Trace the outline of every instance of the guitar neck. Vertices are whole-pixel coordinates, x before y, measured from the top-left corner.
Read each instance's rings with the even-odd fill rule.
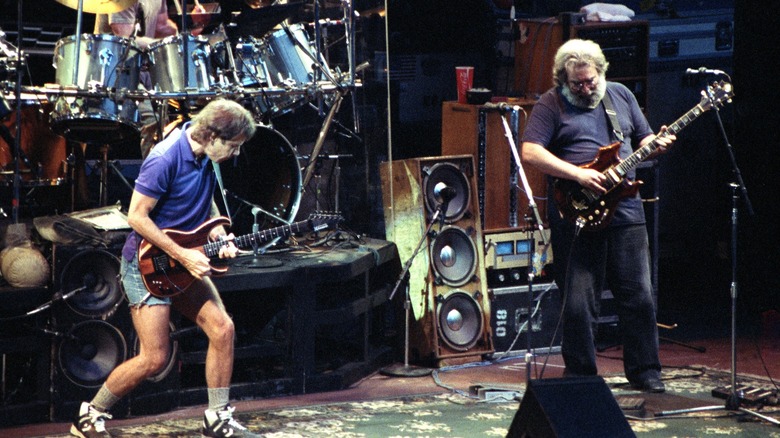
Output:
[[[638,149],[628,157],[615,166],[615,170],[623,177],[630,171],[636,167],[658,149],[659,145],[659,141],[655,139],[646,145]],[[700,103],[687,112],[673,123],[667,127],[667,130],[661,136],[665,137],[669,135],[675,135],[705,112],[707,111]]]
[[[287,237],[295,233],[305,232],[310,230],[311,226],[308,220],[298,222],[252,233],[235,237],[234,242],[238,248],[251,248],[255,244],[262,244],[279,237]],[[215,257],[219,255],[219,251],[224,243],[218,241],[208,243],[202,246],[204,254],[210,257]]]

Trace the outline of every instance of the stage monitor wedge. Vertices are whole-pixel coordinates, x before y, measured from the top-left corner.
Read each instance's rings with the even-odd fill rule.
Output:
[[[633,431],[609,388],[600,376],[588,376],[586,377],[545,379],[529,381],[526,391],[508,433],[507,438],[531,437],[536,438],[628,438],[636,436]]]

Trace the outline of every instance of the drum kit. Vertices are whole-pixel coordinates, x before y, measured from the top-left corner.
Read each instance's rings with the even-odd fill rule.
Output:
[[[315,13],[314,23],[287,23],[301,8],[304,2],[276,4],[260,8],[245,8],[233,14],[229,23],[220,22],[220,13],[206,13],[208,34],[195,35],[187,30],[191,16],[180,13],[179,34],[156,41],[143,50],[130,38],[81,32],[82,12],[104,14],[121,11],[134,4],[136,0],[55,0],[78,11],[76,34],[60,39],[54,48],[55,83],[37,87],[21,87],[21,73],[16,81],[0,79],[0,113],[1,185],[14,185],[18,197],[18,187],[64,184],[68,179],[65,140],[100,147],[103,154],[101,184],[101,205],[105,205],[108,145],[140,141],[142,124],[140,107],[153,108],[158,125],[158,138],[163,137],[170,107],[182,109],[184,120],[209,100],[220,97],[241,101],[254,111],[259,129],[257,135],[243,147],[248,156],[286,160],[278,177],[284,186],[283,194],[261,206],[273,214],[292,220],[325,136],[344,96],[361,85],[355,74],[366,66],[355,67],[354,58],[354,10],[349,0],[341,3],[347,48],[348,72],[330,69],[317,41],[321,26],[329,24]],[[316,101],[321,115],[328,109],[314,151],[302,168],[292,145],[271,125],[275,118]],[[21,71],[24,57],[21,51],[5,41],[0,30],[0,74]],[[269,172],[278,172],[279,167],[264,165]],[[17,104],[16,116],[11,116],[12,104]],[[17,127],[16,143],[12,129]]]

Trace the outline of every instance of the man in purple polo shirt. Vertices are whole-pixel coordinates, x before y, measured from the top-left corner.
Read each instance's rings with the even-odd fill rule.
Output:
[[[133,389],[164,366],[169,355],[169,326],[171,306],[198,325],[209,338],[205,369],[209,405],[204,415],[202,434],[208,437],[257,437],[232,418],[234,408],[229,405],[229,390],[232,373],[234,326],[209,275],[211,269],[209,258],[200,251],[182,247],[164,233],[162,228],[191,231],[218,213],[213,197],[216,181],[212,163],[219,163],[239,154],[241,144],[254,135],[255,123],[251,113],[236,102],[216,99],[207,105],[193,119],[156,146],[142,165],[128,211],[128,222],[133,229],[123,249],[120,273],[140,345],[140,353],[114,369],[91,402],[82,403],[79,414],[70,431],[72,435],[80,437],[111,437],[104,427],[110,408]],[[186,268],[197,280],[179,295],[162,298],[150,295],[144,285],[138,268],[137,247],[142,237]],[[226,242],[219,252],[221,258],[234,258],[238,250],[221,226],[211,230],[209,239],[222,239]]]

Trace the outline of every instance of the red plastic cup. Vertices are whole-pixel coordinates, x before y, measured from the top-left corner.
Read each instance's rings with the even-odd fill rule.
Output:
[[[456,72],[457,92],[458,102],[463,104],[467,103],[467,91],[473,87],[474,67],[472,66],[455,66]]]

